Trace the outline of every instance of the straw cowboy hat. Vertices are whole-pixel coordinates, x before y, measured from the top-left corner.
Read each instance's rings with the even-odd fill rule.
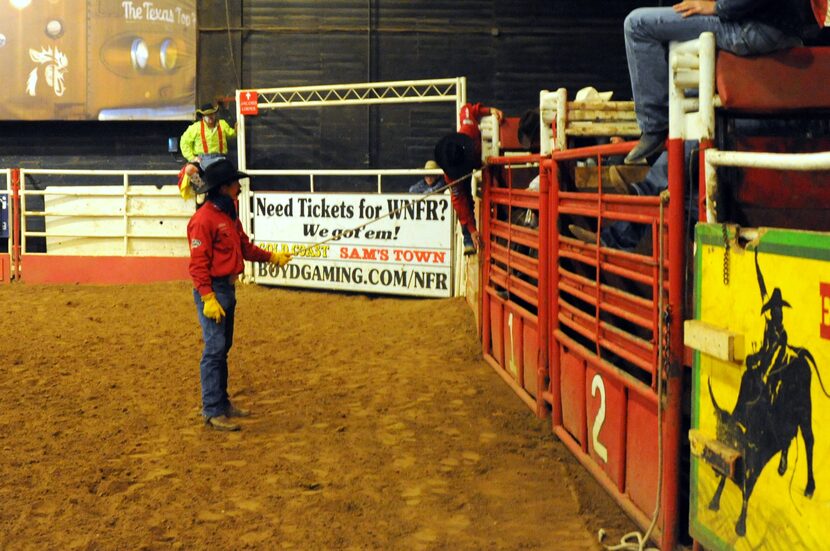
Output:
[[[237,181],[240,179],[250,177],[245,172],[238,171],[232,162],[224,158],[216,161],[207,166],[204,170],[201,178],[202,182],[194,191],[198,194],[203,194],[214,188]]]
[[[434,156],[438,165],[450,179],[456,180],[466,175],[480,166],[480,161],[477,157],[475,145],[470,137],[460,133],[451,133],[440,139],[434,148]]]
[[[218,106],[212,103],[205,103],[198,109],[196,111],[197,114],[202,116],[214,114],[218,111]]]
[[[575,101],[580,102],[599,102],[610,101],[613,95],[613,91],[598,92],[592,85],[581,89],[576,94]]]

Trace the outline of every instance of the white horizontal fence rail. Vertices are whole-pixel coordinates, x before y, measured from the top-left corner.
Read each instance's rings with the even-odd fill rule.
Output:
[[[128,170],[20,169],[21,221],[21,252],[32,255],[27,246],[27,239],[41,237],[46,239],[46,254],[89,256],[187,256],[186,225],[194,210],[194,203],[181,198],[176,183],[179,170]],[[82,181],[69,184],[58,181],[51,186],[48,181],[49,177],[61,177],[76,176]],[[29,176],[42,176],[41,183],[42,189],[30,189],[27,181]],[[43,218],[43,231],[29,229],[31,218]],[[43,205],[41,209],[29,208],[29,198],[42,197]],[[130,180],[156,178],[157,183],[134,185]],[[120,184],[102,184],[100,179],[118,177]]]
[[[393,103],[432,102],[454,101],[459,97],[460,91],[458,78],[433,80],[421,80],[386,82],[307,86],[258,89],[259,98],[258,107],[265,109],[276,109],[303,106],[361,105]]]
[[[716,200],[718,189],[717,170],[718,166],[795,171],[821,171],[830,170],[830,152],[808,153],[779,153],[722,151],[715,149],[707,149],[705,156],[705,169],[707,222],[717,222],[717,205]]]
[[[444,173],[440,170],[414,169],[312,169],[307,170],[297,169],[255,169],[245,171],[249,176],[298,176],[307,177],[309,181],[309,191],[315,192],[315,177],[332,177],[341,176],[345,177],[358,176],[371,176],[376,178],[375,191],[383,194],[383,177],[394,176],[413,176],[412,184],[416,183],[417,178],[427,175],[440,176]],[[279,191],[277,188],[271,191]]]
[[[568,101],[568,89],[560,88],[555,91],[541,90],[539,96],[540,136],[540,150],[542,155],[548,155],[554,150],[565,150],[568,146],[568,137],[609,137],[613,136],[636,137],[641,134],[634,110],[634,103],[630,101],[606,101],[595,99],[584,101]]]
[[[720,100],[716,93],[715,82],[716,46],[714,36],[711,32],[701,33],[700,38],[684,42],[672,42],[670,46],[669,63],[670,70],[669,105],[669,138],[682,138],[686,140],[702,140],[713,139],[715,128],[715,108],[720,106]]]
[[[451,78],[303,86],[236,90],[237,149],[240,169],[253,176],[308,176],[310,192],[316,191],[315,176],[376,176],[376,192],[383,193],[383,176],[419,175],[441,173],[415,169],[364,170],[287,170],[247,169],[247,125],[249,120],[256,119],[256,115],[243,115],[241,108],[243,94],[257,95],[256,108],[263,111],[295,108],[326,107],[350,105],[408,104],[447,102],[455,104],[451,116],[451,128],[457,129],[459,111],[466,102],[466,77]],[[252,226],[253,214],[250,207],[252,199],[249,180],[242,180],[239,214],[245,230],[253,237],[255,230]],[[458,282],[466,279],[465,266],[459,245],[453,265],[454,280]],[[251,263],[246,263],[245,279],[253,279],[253,269]],[[457,231],[456,241],[460,242],[460,232]],[[454,289],[463,289],[463,285],[456,285]]]
[[[466,102],[466,77],[456,77],[454,78],[323,85],[236,90],[237,147],[240,169],[247,172],[247,140],[246,119],[252,118],[243,114],[241,110],[241,96],[247,92],[255,92],[257,96],[257,108],[265,111],[275,109],[319,107],[328,107],[342,105],[368,105],[436,102],[454,102],[455,108],[452,114],[453,126],[457,124],[456,118],[460,109]],[[240,212],[245,231],[251,233],[249,208],[250,188],[248,181],[243,181],[240,199]]]

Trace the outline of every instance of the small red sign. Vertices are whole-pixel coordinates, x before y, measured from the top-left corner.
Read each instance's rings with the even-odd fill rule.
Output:
[[[240,113],[247,116],[252,115],[258,115],[258,93],[255,91],[244,91],[240,93]]]
[[[830,284],[826,283],[820,283],[821,313],[820,336],[824,339],[830,339]]]

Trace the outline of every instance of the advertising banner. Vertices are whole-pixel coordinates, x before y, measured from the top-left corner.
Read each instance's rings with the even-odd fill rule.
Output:
[[[258,264],[254,270],[257,283],[325,289],[430,297],[450,297],[452,290],[452,211],[448,194],[425,198],[407,194],[284,193],[260,192],[253,195],[253,223],[255,242],[267,250],[291,252],[296,256],[289,264],[281,268],[270,264]],[[362,227],[365,223],[392,212],[390,216]]]
[[[830,498],[830,250],[830,236],[818,233],[761,229],[759,239],[744,247],[735,240],[733,228],[725,243],[723,225],[697,225],[696,318],[736,336],[733,347],[734,362],[696,351],[693,372],[692,430],[704,435],[709,454],[692,452],[690,533],[708,549],[739,550],[824,549],[830,536],[830,525],[826,521]],[[731,476],[723,476],[715,467],[721,457],[737,457]]]
[[[0,120],[185,120],[193,118],[195,102],[197,21],[195,0],[13,0],[0,3],[0,68],[4,84],[0,89]]]

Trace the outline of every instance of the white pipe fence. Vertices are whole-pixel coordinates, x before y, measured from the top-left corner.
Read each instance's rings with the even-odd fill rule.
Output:
[[[20,169],[21,223],[21,254],[31,254],[27,243],[32,238],[45,238],[46,253],[72,255],[183,256],[188,254],[185,227],[194,210],[193,202],[181,199],[176,183],[178,170],[128,170]],[[75,176],[81,181],[68,185],[56,178],[54,184],[49,184],[50,177],[68,177]],[[136,179],[157,178],[158,183],[137,185],[130,183]],[[32,176],[39,176],[41,189],[32,189],[28,181]],[[102,178],[114,179],[120,179],[120,185],[101,184]],[[43,230],[30,229],[39,217],[43,222]],[[42,198],[42,208],[29,207],[38,197]]]
[[[815,171],[830,170],[830,152],[808,153],[775,153],[722,151],[715,149],[708,149],[705,153],[706,209],[707,222],[717,222],[717,204],[716,200],[718,190],[717,167],[720,166],[792,171]]]

